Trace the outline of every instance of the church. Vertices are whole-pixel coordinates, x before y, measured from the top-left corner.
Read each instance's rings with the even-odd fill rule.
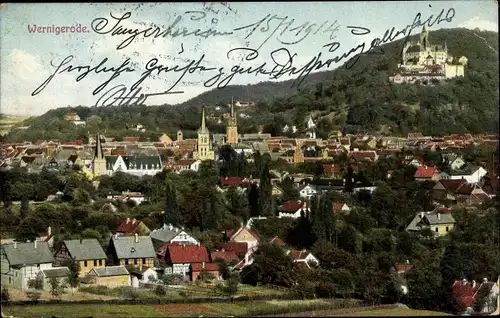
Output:
[[[434,80],[440,81],[456,77],[464,76],[464,69],[468,62],[466,57],[462,56],[454,57],[448,53],[448,49],[446,41],[442,44],[434,44],[430,42],[428,32],[424,26],[418,41],[410,41],[406,43],[403,50],[401,63],[398,65],[398,69],[393,76],[389,77],[390,81],[397,84],[410,83],[410,84],[419,82],[424,84],[429,83]]]
[[[201,126],[198,130],[197,135],[198,135],[197,139],[196,150],[193,154],[193,158],[196,160],[202,160],[200,161],[209,160],[214,160],[214,152],[212,148],[212,144],[209,131],[206,125],[205,109],[203,106],[202,111]]]

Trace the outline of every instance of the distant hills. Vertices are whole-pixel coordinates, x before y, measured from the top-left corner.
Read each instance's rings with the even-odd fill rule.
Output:
[[[325,137],[332,130],[340,127],[346,133],[366,132],[404,135],[411,131],[420,131],[426,134],[439,135],[464,132],[498,132],[499,125],[498,32],[461,29],[443,29],[429,32],[429,42],[437,44],[447,43],[449,53],[454,56],[467,56],[468,62],[464,77],[451,79],[433,86],[401,85],[388,83],[388,77],[396,70],[403,39],[382,46],[383,54],[365,54],[351,70],[340,66],[335,70],[310,74],[301,92],[291,87],[293,80],[281,82],[262,82],[254,85],[232,86],[203,93],[179,105],[145,106],[121,106],[119,113],[114,107],[96,108],[77,107],[55,109],[22,125],[31,125],[28,129],[11,131],[4,140],[71,139],[87,134],[88,128],[78,128],[63,120],[64,115],[73,109],[84,119],[93,115],[102,118],[101,128],[110,136],[142,135],[125,128],[138,123],[144,125],[148,131],[141,136],[153,138],[163,132],[174,133],[181,128],[187,136],[193,135],[200,123],[200,107],[205,104],[208,108],[208,115],[218,116],[227,111],[226,104],[232,99],[261,101],[258,105],[241,111],[251,117],[239,119],[240,130],[244,132],[254,131],[262,124],[266,132],[279,133],[285,124],[303,125],[311,112],[318,125],[318,136]],[[213,124],[210,128],[214,132],[224,132],[224,125]]]

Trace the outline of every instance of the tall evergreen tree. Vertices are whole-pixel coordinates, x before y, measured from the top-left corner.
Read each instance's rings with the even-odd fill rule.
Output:
[[[260,174],[259,197],[259,215],[269,217],[275,214],[273,203],[271,178],[269,172],[269,167],[267,161],[262,164]]]
[[[163,222],[166,224],[179,225],[180,217],[180,213],[178,204],[177,199],[176,191],[174,187],[171,182],[167,181],[166,188],[166,196],[165,200],[164,213]]]

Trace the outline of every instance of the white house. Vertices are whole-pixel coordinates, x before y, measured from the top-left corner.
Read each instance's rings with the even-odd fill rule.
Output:
[[[465,171],[456,171],[451,174],[450,179],[455,180],[463,179],[472,184],[479,183],[482,177],[486,175],[488,173],[487,172],[484,168],[480,167],[475,167],[469,169]]]
[[[156,250],[166,243],[174,244],[175,243],[189,245],[197,245],[201,243],[195,238],[188,233],[182,228],[175,227],[171,224],[164,224],[161,228],[155,229],[148,234],[151,238],[155,249]]]
[[[183,171],[198,171],[201,164],[201,160],[186,159],[182,159],[177,162],[177,167],[176,171],[179,173]]]
[[[133,201],[137,205],[138,205],[146,201],[147,201],[145,195],[138,192],[122,192],[122,194],[120,195],[109,195],[108,194],[107,199],[112,200],[118,200],[122,202],[125,202],[129,200]]]
[[[161,159],[159,155],[155,155],[137,154],[139,155],[125,156],[105,156],[107,173],[109,175],[119,171],[130,174],[139,176],[150,175],[155,175],[163,170],[163,165]]]
[[[278,208],[278,216],[279,218],[284,217],[286,217],[299,218],[303,212],[306,214],[310,212],[310,210],[307,206],[307,202],[297,201],[290,201],[286,202]]]
[[[299,192],[300,197],[306,199],[310,198],[316,195],[318,192],[315,187],[309,184],[307,184],[300,189]]]
[[[0,246],[1,281],[3,287],[8,287],[24,290],[28,288],[28,281],[36,278],[40,270],[51,269],[54,258],[50,250],[47,242],[41,242],[35,241],[33,242],[20,243],[16,242]]]
[[[296,250],[288,250],[285,255],[289,255],[292,258],[294,262],[302,262],[304,263],[310,268],[309,262],[314,263],[319,266],[319,260],[311,253],[305,250],[300,251]]]

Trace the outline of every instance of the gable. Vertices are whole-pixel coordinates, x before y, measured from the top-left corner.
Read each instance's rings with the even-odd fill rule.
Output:
[[[257,239],[245,228],[244,228],[231,239],[234,241],[257,241]]]
[[[443,185],[441,182],[437,182],[435,186],[434,185],[433,190],[447,190]]]

